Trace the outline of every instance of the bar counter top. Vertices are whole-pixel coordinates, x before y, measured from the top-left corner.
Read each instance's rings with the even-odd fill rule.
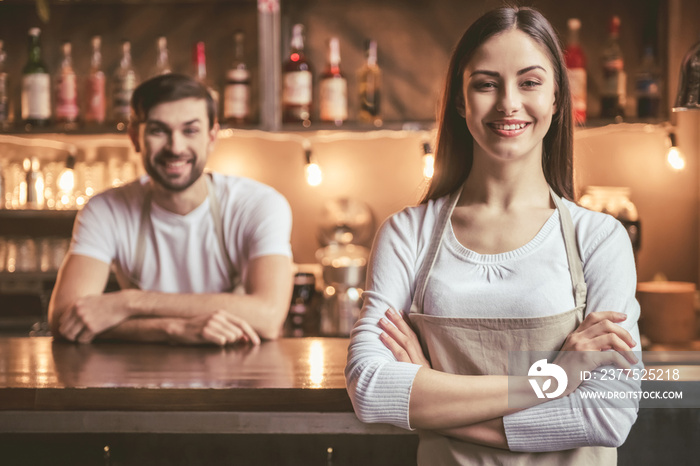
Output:
[[[50,337],[0,338],[0,432],[149,432],[172,433],[403,433],[401,429],[385,425],[368,425],[358,422],[345,389],[344,370],[349,339],[333,338],[296,338],[265,342],[255,347],[242,345],[224,348],[175,346],[152,344],[98,342],[86,345],[57,341]]]

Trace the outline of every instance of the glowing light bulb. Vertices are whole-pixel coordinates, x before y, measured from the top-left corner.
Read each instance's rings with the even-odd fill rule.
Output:
[[[685,167],[685,160],[682,154],[677,147],[673,146],[668,150],[667,156],[667,161],[673,169],[678,170],[683,170]]]
[[[432,152],[428,143],[423,143],[423,150],[424,153],[423,158],[423,174],[426,179],[432,179],[434,172],[434,156]]]
[[[64,169],[59,176],[58,183],[59,190],[63,192],[68,193],[72,192],[75,186],[75,177],[73,169]]]
[[[311,186],[317,186],[321,184],[322,180],[322,172],[318,164],[314,162],[311,162],[306,164],[305,170],[307,183]]]
[[[671,167],[675,170],[679,171],[684,169],[686,164],[685,158],[678,148],[676,144],[676,140],[675,133],[671,132],[669,135],[670,145],[669,149],[667,153],[667,161]]]
[[[434,156],[431,154],[427,154],[423,156],[423,174],[425,178],[432,179],[434,172]]]

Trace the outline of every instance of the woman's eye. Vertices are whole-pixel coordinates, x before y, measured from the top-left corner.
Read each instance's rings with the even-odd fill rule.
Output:
[[[496,84],[493,82],[481,82],[475,84],[475,88],[478,90],[488,90],[496,88]]]
[[[540,85],[540,82],[535,80],[527,80],[522,83],[523,87],[536,87]]]

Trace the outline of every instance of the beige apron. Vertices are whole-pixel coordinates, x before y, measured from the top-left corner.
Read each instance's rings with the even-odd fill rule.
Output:
[[[125,280],[119,280],[120,284],[125,281],[128,286],[122,286],[122,288],[132,288],[141,289],[140,283],[144,260],[147,237],[152,230],[151,216],[152,194],[151,190],[147,189],[143,202],[141,213],[139,229],[134,258],[134,266],[130,277]],[[235,290],[240,284],[239,278],[231,260],[225,245],[223,223],[219,205],[211,179],[211,176],[205,176],[210,209],[221,254],[225,258],[228,275],[231,286],[228,290],[222,290],[222,292],[230,292]]]
[[[568,335],[581,323],[585,313],[586,289],[582,265],[575,240],[575,231],[569,211],[558,196],[550,190],[560,217],[575,298],[575,308],[561,314],[535,318],[464,318],[427,315],[422,312],[425,292],[446,228],[461,193],[459,189],[444,205],[434,229],[427,256],[416,279],[416,289],[409,317],[420,338],[423,349],[434,369],[444,372],[466,375],[508,375],[509,351],[513,363],[513,355],[520,355],[528,361],[519,361],[517,367],[525,367],[524,375],[531,364],[542,357],[542,352],[552,353],[560,349]],[[617,460],[616,448],[587,447],[555,452],[531,453],[513,452],[474,444],[443,436],[431,431],[419,431],[418,465],[615,465]],[[523,352],[541,352],[536,354]]]

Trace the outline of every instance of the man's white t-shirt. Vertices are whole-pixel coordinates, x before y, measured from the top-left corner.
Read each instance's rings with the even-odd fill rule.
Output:
[[[153,203],[151,209],[151,228],[145,243],[145,254],[139,287],[144,290],[178,293],[200,293],[225,291],[231,288],[226,259],[221,253],[208,198],[202,204],[186,215],[172,213]],[[212,173],[212,182],[221,213],[224,233],[224,241],[229,257],[240,280],[245,283],[248,264],[255,258],[268,255],[291,256],[290,238],[292,221],[291,210],[286,199],[271,187],[250,179]],[[118,276],[131,277],[133,273],[143,200],[149,185],[149,177],[145,175],[131,183],[101,193],[93,197],[79,213],[76,219],[69,253],[91,257],[114,266]]]

